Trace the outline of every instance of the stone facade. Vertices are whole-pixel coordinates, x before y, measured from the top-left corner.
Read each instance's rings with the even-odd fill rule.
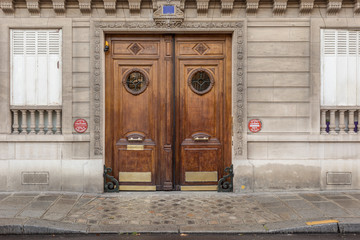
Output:
[[[162,1],[93,1],[89,0],[69,1],[28,1],[24,2],[0,0],[0,110],[2,117],[0,124],[0,191],[66,191],[103,192],[104,138],[104,33],[232,33],[233,43],[232,67],[233,151],[232,159],[235,175],[235,191],[253,191],[319,189],[360,189],[359,146],[360,137],[356,134],[320,134],[320,73],[320,28],[332,28],[359,29],[358,3],[332,1],[315,3],[311,1],[290,2],[281,0],[272,3],[259,1],[176,1],[179,16],[171,20],[163,19],[156,13]],[[42,29],[61,28],[63,37],[63,76],[62,135],[12,135],[12,117],[10,109],[10,29]],[[86,133],[78,134],[73,129],[73,122],[80,117],[88,121],[90,127]],[[246,129],[249,119],[260,119],[264,125],[259,133],[252,133]]]

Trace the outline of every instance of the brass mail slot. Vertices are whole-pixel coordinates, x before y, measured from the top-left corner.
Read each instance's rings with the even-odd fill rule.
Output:
[[[144,145],[127,145],[127,150],[144,150]]]
[[[205,185],[203,186],[181,186],[181,191],[217,191],[217,185]]]
[[[119,181],[122,182],[151,182],[151,172],[119,172]]]
[[[156,186],[147,186],[131,185],[120,185],[119,188],[120,191],[156,191]]]
[[[188,182],[217,182],[218,180],[218,175],[217,171],[205,171],[201,172],[185,172],[185,181]]]

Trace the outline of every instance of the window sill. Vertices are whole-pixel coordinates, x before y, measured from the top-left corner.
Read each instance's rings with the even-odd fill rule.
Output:
[[[0,142],[86,142],[90,141],[90,135],[88,134],[73,134],[53,135],[31,135],[11,134],[0,134]]]

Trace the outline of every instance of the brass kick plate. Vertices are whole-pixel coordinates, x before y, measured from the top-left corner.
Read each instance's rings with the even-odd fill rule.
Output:
[[[156,191],[156,186],[147,186],[131,185],[120,185],[119,188],[120,191]]]
[[[218,180],[218,176],[217,171],[206,171],[208,172],[202,171],[204,172],[185,172],[185,181],[188,182],[217,182]]]
[[[151,182],[151,172],[119,172],[119,181],[122,182]]]
[[[205,185],[203,186],[181,186],[181,191],[217,191],[217,187],[219,186],[215,185]]]
[[[144,145],[127,145],[127,150],[144,150]]]

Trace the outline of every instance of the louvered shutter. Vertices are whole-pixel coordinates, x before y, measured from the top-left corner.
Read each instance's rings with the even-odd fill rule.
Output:
[[[360,100],[359,91],[358,90],[360,86],[360,79],[358,63],[359,61],[359,31],[338,30],[332,29],[322,30],[321,35],[322,39],[321,58],[321,104],[325,106],[353,106],[359,104]]]
[[[11,33],[12,42],[11,47],[11,64],[12,68],[11,75],[11,105],[23,105],[27,106],[42,105],[61,105],[62,101],[62,97],[61,44],[61,30],[12,30]]]

